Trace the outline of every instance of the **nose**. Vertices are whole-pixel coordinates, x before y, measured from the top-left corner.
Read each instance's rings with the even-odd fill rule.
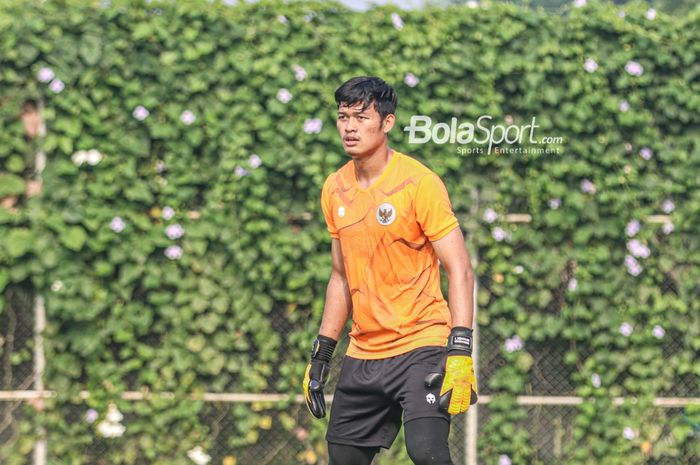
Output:
[[[357,123],[355,119],[353,118],[347,118],[347,119],[344,123],[343,128],[344,132],[348,133],[357,131]]]

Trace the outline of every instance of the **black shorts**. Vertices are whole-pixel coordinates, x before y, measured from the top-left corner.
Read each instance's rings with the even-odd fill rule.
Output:
[[[424,378],[434,370],[445,354],[446,347],[429,346],[416,349],[401,355],[385,359],[365,360],[345,356],[330,411],[330,420],[325,440],[331,443],[369,447],[377,447],[390,448],[401,427],[402,415],[404,423],[417,418],[432,417],[440,417],[450,421],[450,415],[446,412],[439,410],[437,400],[439,396],[440,385],[430,390],[424,386]]]

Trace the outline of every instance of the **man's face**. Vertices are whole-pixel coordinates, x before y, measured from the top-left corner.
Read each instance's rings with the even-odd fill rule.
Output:
[[[349,106],[342,104],[338,107],[337,126],[346,153],[352,157],[360,157],[374,153],[386,140],[386,135],[393,126],[394,120],[394,115],[387,115],[383,122],[373,103],[362,112],[362,102]]]

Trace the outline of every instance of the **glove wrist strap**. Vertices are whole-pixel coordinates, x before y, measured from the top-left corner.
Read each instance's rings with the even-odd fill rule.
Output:
[[[473,331],[471,328],[463,327],[453,327],[449,336],[447,348],[448,353],[457,354],[465,354],[471,357],[473,345]]]
[[[338,342],[330,338],[322,335],[318,335],[312,346],[311,357],[313,359],[322,361],[326,362],[330,362],[337,343]]]

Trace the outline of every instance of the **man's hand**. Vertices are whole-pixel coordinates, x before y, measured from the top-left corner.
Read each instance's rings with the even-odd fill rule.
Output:
[[[303,384],[304,393],[306,404],[310,412],[318,419],[325,417],[326,411],[325,399],[323,389],[328,379],[330,368],[330,361],[337,342],[334,340],[325,336],[319,335],[313,344],[311,355],[311,359],[306,369]]]
[[[448,339],[447,353],[446,357],[438,366],[434,372],[429,374],[425,380],[426,387],[433,388],[442,382],[439,396],[439,407],[453,415],[459,414],[467,411],[470,405],[477,403],[477,385],[473,368],[472,351],[472,330],[464,327],[454,327]]]

